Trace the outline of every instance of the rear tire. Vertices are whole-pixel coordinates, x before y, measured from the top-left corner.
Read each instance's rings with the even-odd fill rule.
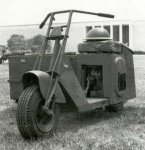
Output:
[[[2,64],[3,60],[1,56],[0,59],[0,64]]]
[[[122,111],[124,106],[124,102],[121,103],[112,105],[110,105],[105,107],[106,111],[111,112],[117,112]]]
[[[51,103],[50,104],[50,109],[53,111],[54,115],[52,116],[47,115],[47,114],[42,111],[42,107],[43,107],[45,102],[40,92],[38,87],[34,85],[34,86],[27,87],[22,93],[19,99],[17,108],[17,112],[16,116],[17,124],[19,131],[23,138],[27,139],[36,138],[51,134],[56,130],[58,124],[59,118],[59,108],[57,104],[56,105],[53,99]]]

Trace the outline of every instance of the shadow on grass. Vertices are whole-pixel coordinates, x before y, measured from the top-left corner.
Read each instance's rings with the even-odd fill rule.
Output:
[[[64,113],[60,118],[60,127],[58,128],[59,130],[60,131],[64,129],[66,130],[64,131],[78,131],[78,129],[93,125],[95,124],[97,126],[98,123],[107,121],[111,120],[110,121],[112,124],[114,120],[117,120],[122,123],[124,127],[128,127],[133,124],[145,124],[145,107],[139,108],[140,107],[128,106],[126,107],[124,107],[123,111],[117,112],[110,112],[99,110],[97,110],[85,113],[81,115],[77,115],[77,113]]]
[[[75,112],[69,112],[61,113],[60,116],[60,121],[59,123],[57,132],[55,132],[55,136],[57,136],[57,133],[64,133],[68,131],[71,132],[76,132],[81,129],[85,129],[86,127],[93,126],[93,125],[97,126],[97,124],[102,122],[103,123],[110,124],[114,122],[114,120],[116,120],[124,126],[122,127],[128,127],[133,124],[145,124],[145,107],[127,106],[125,106],[123,110],[123,111],[115,113],[116,112],[108,112],[100,110],[97,110],[89,112],[79,115]],[[16,117],[16,106],[13,106],[1,112],[0,117],[1,123],[4,125],[0,126],[0,127],[4,132],[3,139],[7,139],[7,143],[11,138],[18,140],[16,141],[20,141],[23,140],[19,133],[18,128],[17,130],[16,120],[15,115]]]
[[[81,115],[76,114],[78,113],[65,113],[61,115],[60,120],[60,124],[58,130],[60,131],[64,129],[66,130],[64,131],[74,131],[72,132],[76,131],[76,132],[80,129],[88,126],[95,125],[96,125],[102,121],[113,119],[112,120],[115,118],[120,118],[120,117],[122,113],[123,112],[114,113],[113,111],[112,113],[100,110],[95,110],[90,112],[89,112],[81,114]]]

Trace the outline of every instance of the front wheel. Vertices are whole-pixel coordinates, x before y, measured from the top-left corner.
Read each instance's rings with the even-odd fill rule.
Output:
[[[22,93],[20,97],[18,102],[16,118],[17,122],[17,125],[21,135],[26,139],[36,138],[50,134],[52,134],[55,130],[57,127],[59,119],[59,108],[57,104],[56,105],[53,99],[50,104],[50,108],[53,112],[53,115],[50,116],[42,111],[42,107],[44,106],[45,102],[40,92],[38,87],[34,85],[34,86],[27,87]]]

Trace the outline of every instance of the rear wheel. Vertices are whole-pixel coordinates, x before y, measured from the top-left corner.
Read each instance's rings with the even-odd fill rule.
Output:
[[[112,105],[110,105],[105,107],[106,111],[111,112],[117,112],[122,111],[124,106],[124,102],[121,103]]]
[[[27,87],[22,93],[20,97],[18,102],[16,118],[17,120],[17,125],[19,130],[21,134],[25,139],[36,138],[50,134],[52,134],[55,130],[57,127],[59,119],[59,108],[57,104],[56,105],[53,99],[51,103],[50,104],[50,108],[53,112],[53,115],[49,115],[42,111],[42,107],[44,106],[45,102],[37,86],[29,86],[31,87]]]
[[[2,60],[3,61],[1,56],[0,59],[0,64],[2,64]]]

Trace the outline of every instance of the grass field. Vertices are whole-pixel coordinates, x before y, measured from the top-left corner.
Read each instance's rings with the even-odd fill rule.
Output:
[[[124,111],[117,113],[110,113],[103,111],[98,110],[91,113],[88,113],[80,117],[79,117],[74,113],[65,113],[61,114],[58,129],[54,136],[50,138],[44,138],[37,141],[25,141],[21,136],[18,131],[15,118],[16,110],[16,105],[14,101],[9,99],[9,85],[7,81],[8,79],[8,64],[6,63],[0,65],[0,150],[145,150],[145,87],[145,56],[134,56],[135,68],[136,86],[137,98],[131,100],[126,103],[124,107]]]

